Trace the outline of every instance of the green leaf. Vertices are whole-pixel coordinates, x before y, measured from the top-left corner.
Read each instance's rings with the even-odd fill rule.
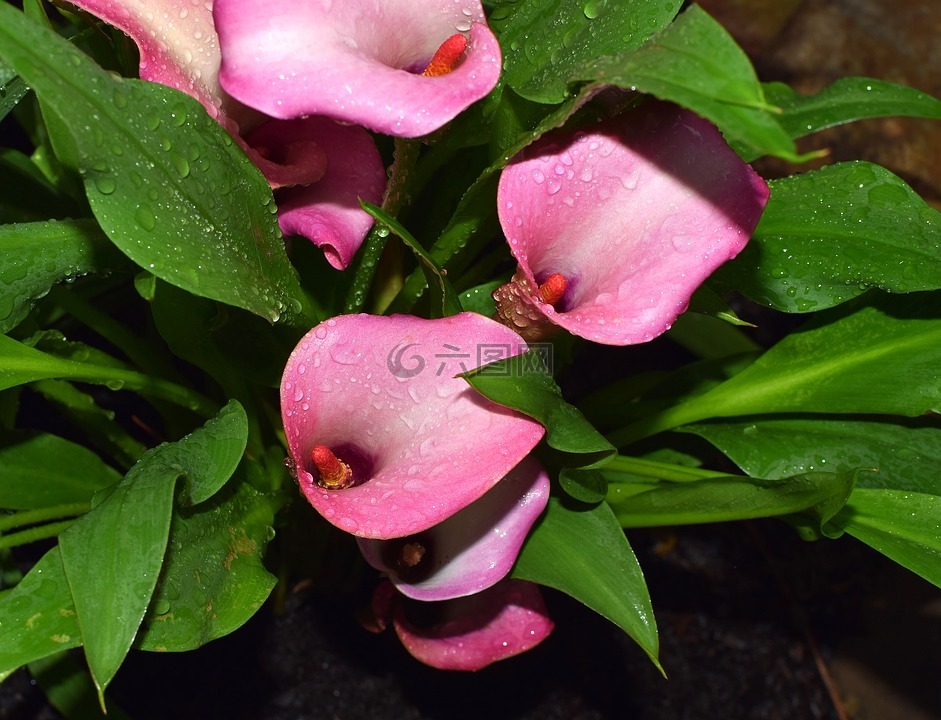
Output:
[[[469,289],[461,293],[459,297],[461,304],[465,311],[472,312],[491,317],[495,314],[495,302],[492,296],[493,291],[505,283],[503,280],[496,280],[487,282]]]
[[[43,102],[65,123],[74,139],[89,201],[101,226],[115,244],[136,263],[161,278],[195,294],[247,309],[273,322],[283,320],[309,327],[313,323],[308,301],[287,258],[275,219],[271,191],[265,179],[228,135],[194,99],[163,85],[119,78],[105,72],[74,47],[4,3],[0,9],[0,56],[33,87]]]
[[[941,119],[941,101],[913,88],[885,81],[861,77],[848,77],[839,79],[831,85],[815,95],[805,95],[798,93],[784,83],[768,83],[763,86],[767,101],[784,111],[778,120],[792,138],[798,138],[834,126],[862,119],[895,116],[904,116]]]
[[[261,557],[273,533],[274,512],[277,508],[276,500],[261,495],[245,482],[230,484],[210,500],[195,508],[177,510],[173,516],[168,547],[160,578],[135,646],[145,650],[168,651],[191,650],[237,629],[259,609],[274,586],[276,578],[263,568]]]
[[[561,452],[581,457],[572,458],[579,466],[601,463],[615,454],[615,450],[584,417],[576,407],[566,402],[539,354],[532,350],[460,375],[473,387],[494,402],[517,410],[533,418],[545,426],[547,445]]]
[[[28,668],[30,674],[42,690],[49,702],[68,720],[131,720],[113,701],[107,701],[107,715],[104,714],[98,702],[96,693],[86,668],[75,655],[63,652],[57,655],[41,659],[30,663]]]
[[[748,475],[774,479],[809,471],[845,472],[855,468],[868,468],[874,471],[861,476],[857,487],[869,489],[887,489],[941,495],[941,478],[937,471],[941,461],[941,429],[931,420],[871,419],[863,420],[841,417],[789,417],[783,416],[731,421],[727,420],[689,425],[679,429],[704,438],[720,450]]]
[[[880,489],[859,489],[854,492],[847,509],[836,519],[843,523],[846,532],[894,560],[937,586],[941,588],[941,497],[935,494],[926,494]]]
[[[941,567],[939,563],[938,498],[941,494],[941,478],[937,471],[941,458],[941,429],[930,418],[907,421],[902,424],[888,420],[852,420],[840,418],[798,418],[763,418],[752,422],[714,422],[681,428],[706,438],[749,474],[778,477],[806,469],[827,468],[839,472],[855,467],[871,468],[874,472],[863,473],[845,509],[830,524],[831,528],[843,530],[941,587]]]
[[[0,597],[0,625],[3,629],[3,640],[0,644],[0,677],[4,677],[24,664],[81,645],[81,637],[73,602],[62,564],[58,547],[48,551],[13,589]]]
[[[570,81],[585,78],[581,71],[584,66],[600,56],[615,55],[636,49],[651,35],[665,27],[674,18],[682,3],[677,0],[634,0],[628,3],[611,0],[548,0],[548,2],[505,3],[494,10],[489,20],[505,50],[503,81],[524,98],[544,103],[557,103],[565,99]]]
[[[597,470],[590,470],[567,468],[563,468],[560,472],[559,477],[560,485],[565,492],[575,499],[585,503],[592,504],[599,503],[605,499],[607,492],[607,479],[605,475]]]
[[[384,225],[407,245],[415,255],[425,276],[428,286],[431,290],[432,302],[432,318],[445,317],[462,312],[460,300],[447,277],[446,273],[438,263],[407,230],[394,218],[375,205],[361,200],[360,204],[363,209],[380,223]]]
[[[120,475],[92,452],[81,446],[54,435],[46,434],[30,434],[0,448],[0,466],[3,470],[3,480],[0,484],[0,507],[10,509],[28,509],[50,507],[56,505],[91,501],[94,493],[119,481]]]
[[[213,402],[189,389],[163,380],[108,365],[61,358],[37,350],[4,335],[0,335],[0,390],[37,380],[53,378],[65,378],[98,384],[104,384],[114,389],[126,388],[167,400],[207,415],[214,414],[217,407]]]
[[[790,137],[772,115],[753,67],[744,52],[721,26],[700,8],[694,4],[673,23],[638,50],[600,58],[580,71],[579,79],[634,89],[683,106],[710,120],[722,131],[728,142],[756,155],[771,154],[791,160],[801,160]]]
[[[663,483],[643,492],[621,499],[613,482],[609,496],[620,498],[611,502],[618,521],[625,527],[645,527],[719,522],[794,514],[812,511],[818,531],[845,505],[856,481],[858,471],[844,473],[811,472],[780,479],[769,480],[737,476],[706,478],[693,482]]]
[[[525,543],[512,572],[514,577],[552,587],[573,597],[617,625],[639,644],[658,668],[659,643],[652,605],[642,571],[624,533],[607,504],[602,503],[589,509],[573,510],[555,498],[551,498],[546,512]]]
[[[247,418],[238,403],[231,403],[203,427],[175,443],[162,445],[146,453],[121,482],[91,511],[60,535],[59,548],[76,610],[89,666],[100,696],[121,665],[151,600],[165,553],[177,480],[182,477],[186,483],[185,493],[189,502],[196,504],[210,498],[230,477],[242,456],[247,438]]]
[[[0,226],[0,331],[5,333],[14,327],[26,316],[37,300],[45,296],[56,283],[90,273],[105,273],[115,269],[132,267],[92,220],[68,220],[7,225]]]
[[[771,182],[771,197],[755,233],[743,252],[714,276],[714,281],[768,306],[786,312],[807,312],[828,308],[851,299],[871,288],[900,293],[941,288],[941,213],[926,204],[906,183],[885,169],[868,163],[856,162],[840,164]]]
[[[6,117],[26,95],[30,89],[23,80],[19,77],[15,71],[4,63],[0,62],[0,120]]]
[[[941,292],[895,296],[873,294],[871,303],[853,302],[815,315],[800,331],[792,333],[731,379],[686,402],[643,419],[607,437],[619,447],[650,434],[711,418],[784,413],[886,413],[913,417],[941,407],[941,389],[937,369],[941,363]]]

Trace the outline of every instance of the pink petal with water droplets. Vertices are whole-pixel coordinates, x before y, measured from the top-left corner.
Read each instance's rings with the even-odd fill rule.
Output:
[[[281,163],[278,167],[300,166],[302,171],[307,171],[315,152],[322,153],[325,175],[316,184],[279,190],[276,195],[279,211],[279,223],[284,235],[299,235],[307,238],[323,250],[329,263],[337,269],[345,269],[375,221],[358,205],[361,199],[377,204],[381,201],[386,182],[385,166],[371,136],[360,127],[341,125],[327,118],[311,117],[292,121],[273,120],[260,127],[249,136],[249,143],[257,149],[264,148],[263,154]]]
[[[264,0],[216,0],[214,13],[222,49],[221,85],[234,97],[269,116],[284,118],[321,114],[394,136],[415,137],[434,131],[491,91],[498,80],[501,64],[500,45],[487,26],[479,0],[347,0],[332,2],[325,0],[273,4]],[[463,60],[452,72],[438,77],[424,77],[420,74],[441,44],[455,33],[467,34],[469,41]]]
[[[282,378],[281,399],[282,415],[290,454],[296,464],[298,484],[310,502],[329,522],[358,536],[384,539],[415,534],[441,522],[483,495],[527,455],[543,435],[544,428],[530,418],[486,400],[455,374],[478,366],[477,349],[496,350],[504,357],[525,352],[526,346],[515,333],[496,322],[471,312],[430,321],[409,316],[340,316],[315,327],[300,342],[289,359]],[[357,485],[343,490],[325,490],[318,485],[309,458],[314,445],[325,445],[352,468]]]
[[[714,126],[692,113],[663,103],[649,102],[639,109],[582,131],[548,135],[524,151],[502,173],[497,197],[500,221],[520,269],[534,289],[552,273],[564,274],[569,288],[555,309],[533,294],[531,303],[550,320],[576,335],[601,343],[622,345],[645,342],[665,331],[686,308],[693,291],[720,265],[733,257],[745,246],[760,217],[768,197],[767,184],[730,149]]]
[[[409,619],[409,609],[421,609],[419,603],[402,599],[393,603],[393,621],[396,632],[406,649],[419,660],[431,666],[445,670],[476,671],[500,660],[525,652],[542,642],[553,631],[554,623],[550,620],[538,586],[528,582],[513,579],[505,580],[482,592],[462,598],[436,603],[432,611],[440,614],[440,620],[429,627],[418,626]]]
[[[477,593],[497,583],[509,572],[531,528],[547,504],[550,484],[548,475],[536,460],[530,457],[525,459],[494,487],[473,503],[415,538],[425,549],[426,554],[413,570],[418,570],[421,577],[417,579],[407,571],[400,573],[388,556],[396,553],[403,543],[413,539],[383,540],[357,539],[364,556],[375,569],[387,572],[396,588],[406,596],[423,601],[440,601]]]

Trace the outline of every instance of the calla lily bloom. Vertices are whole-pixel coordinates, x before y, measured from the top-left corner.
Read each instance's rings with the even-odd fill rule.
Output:
[[[391,540],[357,539],[364,557],[376,569],[387,572],[393,585],[406,596],[421,601],[440,601],[474,594],[494,585],[509,572],[529,531],[548,503],[550,479],[538,462],[531,457],[525,459],[494,487],[477,500],[437,525],[419,534]]]
[[[638,109],[588,129],[547,135],[523,151],[502,173],[498,189],[498,214],[519,269],[511,282],[495,291],[499,318],[530,340],[543,339],[560,328],[595,342],[621,346],[645,342],[664,332],[687,307],[692,292],[720,265],[733,257],[744,247],[757,224],[769,195],[767,184],[730,149],[714,126],[692,113],[664,103],[648,102]]]
[[[502,64],[499,43],[486,25],[480,0],[301,0],[274,4],[265,0],[215,0],[214,14],[222,51],[221,84],[231,96],[269,116],[288,119],[310,115],[323,115],[395,136],[418,137],[436,130],[495,88]]]
[[[219,85],[220,49],[212,14],[212,1],[168,0],[75,0],[73,4],[122,30],[131,37],[140,49],[140,78],[179,89],[198,100],[210,115],[236,139],[274,188],[292,188],[277,192],[280,226],[284,233],[305,236],[324,250],[330,264],[342,270],[358,248],[374,221],[359,206],[359,197],[372,202],[380,202],[386,179],[383,162],[370,135],[360,127],[343,126],[325,118],[308,118],[291,124],[271,119],[230,97]]]
[[[307,333],[290,356],[281,381],[281,407],[287,442],[300,488],[310,502],[331,524],[360,537],[384,539],[408,536],[429,529],[481,497],[525,457],[543,436],[544,427],[528,417],[487,400],[456,375],[477,365],[477,354],[486,348],[488,362],[524,352],[528,348],[513,331],[481,315],[466,313],[430,321],[409,316],[342,316],[328,320]]]
[[[473,671],[480,670],[497,661],[517,655],[538,645],[553,631],[554,624],[549,617],[541,594],[537,585],[522,580],[506,579],[481,592],[457,599],[433,603],[420,603],[398,595],[391,584],[385,582],[377,588],[373,598],[372,610],[376,621],[375,629],[381,631],[391,617],[396,633],[410,654],[425,664],[443,670]],[[424,617],[423,623],[412,617]]]

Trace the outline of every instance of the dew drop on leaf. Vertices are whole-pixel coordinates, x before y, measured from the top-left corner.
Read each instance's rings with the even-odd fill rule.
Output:
[[[156,218],[153,211],[149,205],[145,204],[140,204],[135,212],[135,220],[140,227],[147,231],[153,231],[156,225]]]

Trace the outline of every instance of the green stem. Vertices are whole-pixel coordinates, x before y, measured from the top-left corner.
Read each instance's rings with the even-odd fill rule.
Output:
[[[345,301],[344,313],[361,312],[379,266],[389,233],[388,228],[374,226],[368,234],[359,252],[360,260]],[[395,217],[409,196],[407,190],[420,151],[421,140],[396,138],[393,163],[390,169],[390,177],[381,207],[390,216]],[[401,277],[386,279],[394,285],[401,284]]]
[[[629,473],[636,476],[646,477],[671,482],[693,482],[706,479],[721,477],[729,477],[727,473],[695,468],[619,455],[603,466],[603,470]]]
[[[75,519],[71,519],[60,522],[43,525],[0,537],[0,550],[19,546],[55,537],[74,523]]]
[[[63,518],[71,518],[87,513],[91,506],[89,502],[79,502],[21,511],[11,515],[0,516],[0,533],[5,532],[12,529]]]

